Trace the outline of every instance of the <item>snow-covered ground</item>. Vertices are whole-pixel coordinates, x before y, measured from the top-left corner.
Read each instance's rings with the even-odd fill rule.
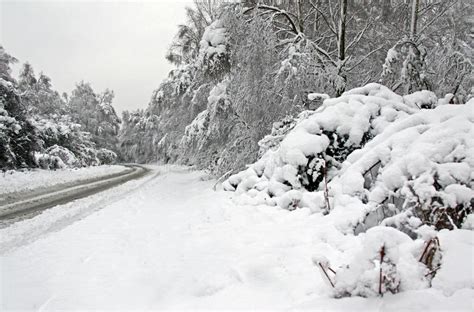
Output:
[[[95,166],[80,168],[69,169],[47,170],[36,169],[24,171],[9,171],[5,173],[0,173],[0,195],[13,192],[20,192],[58,185],[72,182],[88,180],[89,179],[117,173],[121,172],[127,169],[123,166],[117,165],[104,165],[100,166]]]
[[[448,310],[471,311],[473,307],[473,232],[468,230],[440,231],[439,238],[443,253],[443,265],[433,280],[433,288],[407,291],[395,295],[387,294],[382,298],[368,298],[354,297],[338,299],[331,298],[331,289],[322,278],[312,260],[314,254],[323,255],[342,263],[356,254],[366,234],[355,236],[337,231],[332,218],[303,208],[292,211],[270,206],[244,206],[236,204],[232,193],[212,191],[215,181],[207,179],[205,174],[177,167],[157,167],[159,174],[130,182],[103,193],[46,211],[33,219],[22,221],[0,231],[1,267],[0,310],[88,310],[107,309],[134,310],[181,309],[188,310],[207,309],[299,310],[396,311],[444,311]]]

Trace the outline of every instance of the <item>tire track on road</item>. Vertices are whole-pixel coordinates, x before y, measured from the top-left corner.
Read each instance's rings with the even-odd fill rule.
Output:
[[[129,181],[141,178],[149,174],[151,170],[143,166],[132,164],[134,165],[124,165],[132,169],[124,173],[109,175],[104,177],[91,179],[83,183],[64,186],[54,187],[54,191],[50,188],[37,192],[23,196],[19,194],[16,201],[10,201],[4,204],[0,203],[0,221],[5,221],[18,219],[25,220],[28,216],[32,217],[45,210],[55,206],[65,204],[72,201],[99,193]]]

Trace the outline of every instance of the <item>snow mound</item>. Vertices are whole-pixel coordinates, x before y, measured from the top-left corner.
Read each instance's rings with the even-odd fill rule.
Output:
[[[350,90],[338,98],[327,99],[318,110],[300,115],[294,124],[288,122],[280,128],[283,133],[274,133],[262,141],[266,151],[260,159],[245,170],[229,177],[223,184],[224,190],[237,192],[240,202],[247,204],[266,204],[291,210],[307,206],[313,211],[331,212],[336,216],[335,221],[342,231],[360,233],[376,225],[387,225],[396,227],[415,238],[414,230],[423,224],[433,225],[437,229],[446,228],[450,229],[459,228],[472,212],[474,197],[473,184],[474,170],[474,99],[464,105],[439,105],[432,92],[424,91],[401,97],[380,84],[370,84],[364,87]],[[420,109],[419,107],[436,107],[433,109]]]
[[[362,242],[362,246],[356,253],[350,263],[338,270],[335,277],[334,294],[337,297],[356,295],[364,297],[371,297],[388,292],[397,293],[400,291],[423,289],[428,287],[430,282],[430,277],[428,268],[417,260],[423,249],[420,241],[412,241],[406,234],[389,227],[375,227],[371,229],[361,238]]]
[[[365,222],[368,217],[380,224],[384,218],[386,224],[406,229],[421,222],[409,223],[406,217],[415,217],[427,224],[433,225],[438,229],[446,228],[450,229],[459,228],[472,210],[474,195],[474,155],[474,100],[464,105],[443,105],[431,110],[423,110],[387,128],[385,132],[368,143],[364,148],[349,155],[338,174],[330,183],[331,191],[358,197],[365,205],[366,211]],[[371,227],[366,221],[364,227]],[[399,215],[403,212],[404,216]]]

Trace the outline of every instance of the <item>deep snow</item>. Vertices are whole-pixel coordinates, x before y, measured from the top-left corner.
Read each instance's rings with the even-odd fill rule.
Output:
[[[469,230],[442,231],[439,236],[446,263],[437,274],[430,289],[408,291],[395,295],[367,299],[359,297],[336,299],[330,297],[331,291],[312,262],[314,254],[322,254],[341,263],[354,256],[360,248],[363,236],[343,235],[332,223],[332,219],[304,208],[293,211],[267,206],[243,206],[235,203],[232,193],[211,191],[215,181],[207,179],[204,173],[177,167],[158,167],[159,175],[128,183],[98,195],[48,210],[35,218],[17,223],[0,231],[1,263],[0,310],[34,309],[39,310],[75,310],[118,309],[122,310],[177,309],[194,310],[198,309],[319,310],[401,311],[472,310],[474,297],[472,268],[473,236]]]

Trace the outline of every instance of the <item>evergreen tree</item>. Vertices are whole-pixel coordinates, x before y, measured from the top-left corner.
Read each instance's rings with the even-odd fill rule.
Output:
[[[20,94],[16,83],[10,74],[10,64],[17,60],[5,52],[4,48],[0,45],[0,168],[14,168],[31,167],[35,165],[33,153],[37,143],[36,131],[26,117],[26,110],[22,104]]]

